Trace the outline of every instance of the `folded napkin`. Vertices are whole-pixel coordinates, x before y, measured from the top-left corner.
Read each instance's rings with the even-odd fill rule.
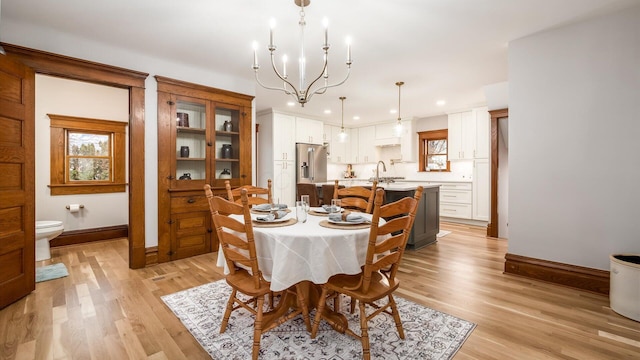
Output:
[[[261,221],[270,222],[268,221],[273,221],[277,219],[281,219],[287,215],[286,211],[285,211],[280,210],[269,213],[268,215],[257,217],[256,220]]]
[[[271,208],[271,204],[257,204],[259,205],[254,205],[254,209],[262,211],[269,211]]]
[[[329,219],[333,221],[342,221],[358,223],[366,221],[366,218],[357,213],[353,213],[346,211],[344,213],[340,214],[333,214],[329,215]]]
[[[331,213],[332,212],[331,210],[333,206],[331,205],[322,205],[323,210],[327,212],[327,213]]]
[[[286,209],[289,207],[285,204],[273,204],[265,203],[267,204],[262,204],[254,205],[254,209],[261,211],[269,211],[272,209],[277,209],[281,210]]]

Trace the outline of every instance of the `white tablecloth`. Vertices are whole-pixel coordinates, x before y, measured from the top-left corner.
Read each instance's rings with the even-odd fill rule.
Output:
[[[276,291],[284,290],[301,281],[307,280],[317,284],[323,284],[332,276],[338,274],[356,274],[360,272],[360,268],[365,262],[367,246],[370,229],[334,229],[320,226],[319,222],[328,218],[309,214],[306,223],[299,222],[289,226],[265,228],[253,226],[254,234],[259,265],[266,280],[271,282],[271,290]],[[217,265],[221,267],[226,266],[223,253],[219,250]],[[295,218],[295,208],[285,218]],[[368,219],[372,219],[370,214],[361,214]],[[242,216],[232,216],[240,221]],[[253,218],[260,216],[252,214]]]

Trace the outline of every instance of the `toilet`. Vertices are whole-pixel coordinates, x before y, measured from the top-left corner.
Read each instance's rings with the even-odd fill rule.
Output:
[[[50,251],[50,241],[58,236],[62,233],[64,229],[62,221],[36,221],[36,244],[35,253],[36,261],[46,260],[51,258]]]

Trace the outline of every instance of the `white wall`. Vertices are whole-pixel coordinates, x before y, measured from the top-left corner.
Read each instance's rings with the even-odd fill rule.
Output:
[[[145,243],[146,247],[158,246],[158,228],[157,163],[157,85],[154,74],[245,94],[255,95],[255,82],[252,78],[242,79],[229,76],[223,72],[217,72],[210,68],[199,68],[146,55],[88,40],[81,37],[40,27],[38,25],[16,22],[12,19],[2,18],[2,41],[8,43],[120,67],[145,72],[150,74],[145,83]],[[255,128],[255,100],[254,100],[252,128]],[[252,144],[255,144],[255,134],[252,133]],[[247,60],[252,55],[247,48]],[[145,44],[140,44],[142,50]],[[256,154],[253,148],[251,154]],[[255,184],[255,170],[253,174]]]
[[[609,254],[623,252],[640,253],[640,188],[637,184],[640,177],[640,38],[640,5],[625,11],[541,33],[511,42],[509,48],[509,253],[599,269],[609,269]]]
[[[65,231],[128,224],[128,192],[101,194],[63,195],[51,196],[48,186],[50,182],[50,120],[47,114],[55,114],[127,122],[129,117],[129,90],[52,77],[37,74],[36,81],[35,134],[36,138],[35,181],[36,209],[36,220],[63,220]],[[70,204],[82,204],[86,207],[77,213],[71,213],[64,207]]]

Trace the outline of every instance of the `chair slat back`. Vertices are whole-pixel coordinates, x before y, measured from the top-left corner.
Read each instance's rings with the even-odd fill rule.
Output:
[[[377,187],[377,181],[373,181],[371,190],[361,186],[358,186],[339,188],[339,181],[335,180],[333,199],[340,199],[341,201],[342,207],[347,208],[356,209],[366,213],[372,213],[374,203],[374,199]]]
[[[363,278],[362,287],[363,292],[367,292],[374,272],[384,270],[390,280],[394,280],[412,227],[414,223],[418,205],[422,195],[423,189],[420,185],[415,192],[414,197],[406,197],[394,202],[384,205],[384,189],[376,189],[373,210],[372,223],[370,231],[365,265],[362,274]],[[378,236],[392,234],[388,239],[378,242]],[[378,225],[380,218],[392,218],[383,225]]]
[[[204,188],[209,205],[212,218],[221,247],[224,254],[227,265],[231,274],[234,274],[238,268],[250,269],[253,277],[255,287],[259,289],[262,278],[258,265],[254,236],[247,193],[247,189],[241,189],[239,198],[241,205],[218,196],[214,196],[208,183]],[[243,215],[243,223],[227,215]]]
[[[250,207],[258,204],[273,203],[272,198],[272,181],[273,180],[269,179],[267,188],[258,187],[251,185],[245,185],[232,189],[229,181],[225,179],[225,187],[227,191],[227,197],[230,201],[241,204],[240,195],[243,188],[247,191],[248,199],[248,203]]]

